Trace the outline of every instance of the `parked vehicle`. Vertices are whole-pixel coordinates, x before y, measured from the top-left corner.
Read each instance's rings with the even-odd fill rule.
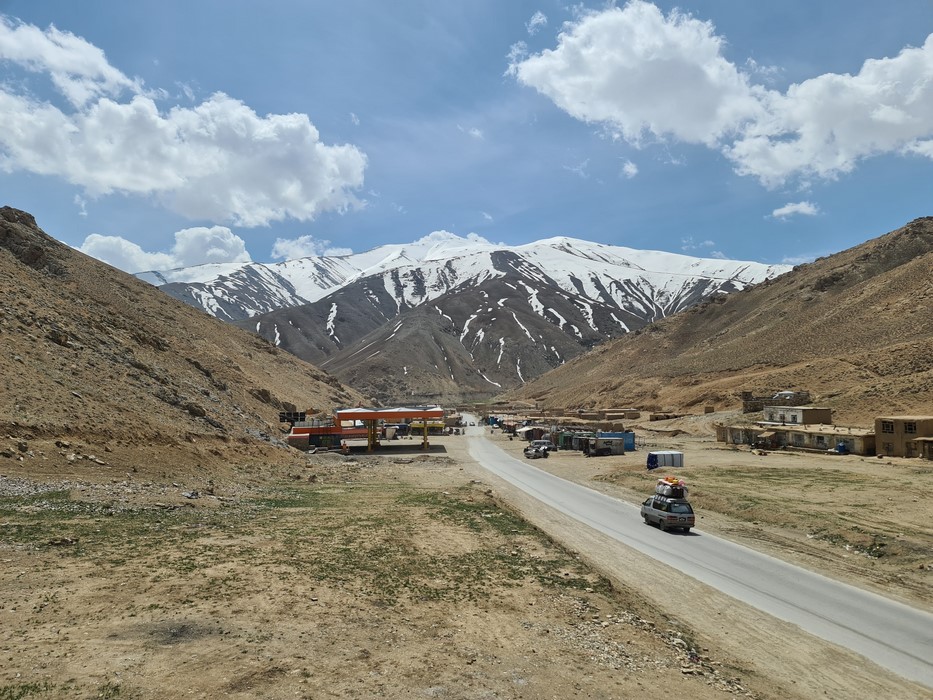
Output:
[[[541,439],[539,440],[533,440],[530,444],[531,446],[538,447],[544,449],[548,451],[555,451],[559,448],[552,444],[550,440]]]
[[[590,437],[584,440],[583,447],[584,456],[590,457],[594,457],[616,455],[625,455],[624,438],[616,438]]]
[[[695,524],[695,514],[690,503],[686,499],[663,496],[656,494],[646,499],[641,506],[641,514],[646,524],[656,525],[663,531],[680,528],[687,534]]]
[[[523,453],[525,457],[529,459],[542,458],[548,458],[548,450],[534,445],[529,445],[528,447],[524,448]]]

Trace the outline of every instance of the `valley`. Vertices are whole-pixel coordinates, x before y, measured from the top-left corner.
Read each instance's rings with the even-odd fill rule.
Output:
[[[870,688],[875,697],[925,698],[926,690],[727,597],[541,505],[487,472],[467,454],[470,439],[490,439],[520,459],[520,443],[501,436],[433,438],[429,454],[397,442],[380,454],[298,454],[283,464],[246,471],[244,464],[212,476],[210,483],[194,477],[173,482],[89,463],[62,478],[35,478],[37,456],[5,464],[0,493],[4,537],[0,650],[14,656],[16,675],[0,674],[0,688],[29,697],[159,697],[168,682],[182,695],[223,693],[229,697],[317,697],[323,687],[333,696],[409,697],[420,694],[466,697],[628,697],[652,690],[705,697],[810,698],[817,686],[821,697],[846,698]],[[699,514],[698,531],[720,534],[795,563],[896,597],[929,611],[929,530],[905,531],[885,522],[891,477],[925,487],[930,472],[917,472],[915,461],[754,454],[718,448],[702,435],[668,439],[657,433],[657,445],[684,450],[688,465],[677,473],[688,479]],[[641,452],[591,459],[561,451],[533,465],[635,504],[658,476],[645,471]],[[801,495],[863,504],[846,518],[850,533],[872,533],[889,544],[883,556],[858,551],[842,531],[824,532],[826,521],[810,509],[793,507]],[[747,510],[722,507],[739,486],[788,516],[779,521]],[[781,485],[761,474],[784,473]],[[768,488],[754,488],[756,474]]]
[[[1,693],[17,698],[162,697],[169,683],[183,696],[271,697],[368,696],[630,697],[650,688],[691,696],[780,698],[851,697],[869,689],[877,697],[924,698],[925,689],[715,593],[704,585],[542,506],[490,474],[470,456],[469,440],[492,439],[517,455],[522,443],[497,436],[432,438],[432,450],[371,455],[309,454],[287,447],[281,412],[300,411],[325,420],[337,408],[374,404],[372,389],[445,395],[453,406],[474,387],[462,373],[474,344],[504,316],[507,282],[489,279],[476,296],[448,294],[406,312],[355,347],[366,362],[338,365],[343,380],[250,332],[174,300],[158,289],[68,248],[40,230],[30,214],[7,207],[0,210],[1,357],[0,548]],[[519,333],[492,344],[492,353],[546,373],[494,398],[507,404],[574,411],[629,404],[649,412],[672,407],[682,418],[631,424],[644,441],[685,450],[689,482],[705,530],[929,611],[930,531],[893,517],[899,489],[928,490],[929,470],[915,460],[748,453],[712,443],[713,421],[736,407],[739,390],[806,388],[842,422],[863,423],[890,411],[921,413],[931,405],[930,318],[919,313],[930,294],[930,220],[923,219],[867,244],[747,289],[709,300],[582,352],[549,372],[548,358],[568,352],[556,340],[542,347],[534,305],[508,313]],[[634,454],[589,460],[569,453],[538,461],[536,466],[634,504],[653,479]],[[930,519],[926,500],[910,495],[924,523]],[[557,310],[563,302],[540,291],[535,299]],[[602,317],[591,304],[594,328]]]

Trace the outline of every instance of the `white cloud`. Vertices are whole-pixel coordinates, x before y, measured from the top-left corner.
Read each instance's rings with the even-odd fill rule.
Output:
[[[360,120],[358,116],[354,113],[352,111],[349,116],[350,118],[351,123],[355,126],[359,126],[360,124]]]
[[[647,135],[713,146],[722,137],[762,110],[746,77],[721,55],[722,40],[714,35],[712,25],[674,11],[666,17],[654,4],[635,0],[621,8],[615,7],[582,15],[578,22],[565,24],[556,48],[511,63],[510,72],[522,83],[540,91],[567,113],[587,123],[600,123],[631,143],[640,143]]]
[[[830,179],[853,170],[861,159],[885,153],[914,153],[933,158],[933,150],[921,146],[933,137],[933,39],[932,33],[921,48],[905,48],[897,57],[865,61],[859,73],[853,75],[825,74],[791,86],[785,94],[769,93],[764,103],[769,117],[749,125],[739,140],[724,151],[735,162],[738,173],[754,175],[768,186],[782,185],[792,174]]]
[[[589,163],[589,159],[587,159],[576,165],[563,165],[562,168],[576,175],[583,179],[588,179],[589,177],[588,169]]]
[[[622,168],[622,172],[626,178],[631,179],[638,175],[639,171],[637,165],[633,162],[627,159],[623,164]]]
[[[490,222],[494,220],[493,216],[488,213],[484,211],[481,214],[485,221],[490,221]]]
[[[352,249],[331,246],[331,241],[315,239],[310,234],[293,239],[285,239],[277,238],[270,253],[273,259],[290,260],[313,256],[343,256],[353,254]]]
[[[798,265],[812,262],[818,258],[831,254],[828,252],[824,252],[822,253],[803,253],[793,256],[786,256],[781,260],[782,264],[794,265]]]
[[[772,211],[771,217],[779,219],[786,219],[792,216],[796,215],[815,216],[819,214],[819,207],[808,201],[793,203],[788,203]]]
[[[458,124],[457,129],[463,133],[465,133],[475,139],[480,140],[484,139],[484,134],[479,128],[475,127],[466,128]]]
[[[94,197],[116,192],[154,197],[166,207],[189,218],[231,222],[244,226],[258,226],[285,219],[310,220],[325,211],[342,211],[360,204],[353,192],[362,186],[367,157],[353,145],[325,145],[306,114],[258,115],[244,103],[219,92],[192,108],[176,106],[162,112],[151,95],[106,62],[105,54],[82,39],[52,27],[44,32],[33,26],[15,25],[0,17],[0,62],[13,62],[33,72],[48,73],[56,87],[75,108],[67,113],[54,105],[13,91],[9,85],[0,85],[0,111],[4,116],[4,127],[0,132],[0,170],[10,172],[20,170],[63,178]],[[119,92],[131,92],[129,100],[118,101]]]
[[[79,216],[85,217],[88,215],[86,207],[87,203],[85,199],[79,195],[75,195],[73,199],[73,203],[78,207],[79,212]]]
[[[109,236],[94,234],[88,235],[79,249],[84,253],[130,273],[152,270],[167,270],[209,263],[250,262],[251,258],[245,247],[244,241],[225,226],[195,227],[181,230],[175,233],[175,243],[169,252],[146,252],[137,244],[118,236]]]
[[[188,101],[193,103],[195,101],[196,97],[194,90],[192,86],[186,83],[180,82],[175,82],[181,91],[181,93]]]
[[[753,58],[748,58],[745,63],[745,71],[751,76],[757,77],[766,84],[773,84],[783,75],[784,69],[778,66],[767,66],[760,64]]]
[[[115,95],[127,89],[137,92],[141,90],[141,83],[129,78],[108,63],[103,51],[81,38],[51,26],[45,32],[34,26],[16,22],[10,18],[0,15],[0,61],[10,61],[34,73],[47,73],[52,82],[74,107],[82,107],[90,101],[105,95]]]
[[[743,71],[723,56],[724,39],[716,34],[713,25],[676,10],[666,15],[656,6],[643,0],[632,0],[623,7],[610,6],[600,11],[582,11],[573,21],[565,24],[554,48],[530,56],[524,42],[511,47],[507,74],[551,99],[561,109],[582,122],[604,126],[612,135],[640,147],[648,140],[700,144],[720,151],[733,162],[737,173],[754,177],[767,187],[778,187],[790,179],[834,178],[853,169],[864,158],[886,153],[912,154],[933,159],[933,43],[932,33],[921,48],[907,47],[895,57],[867,60],[857,74],[824,74],[791,86],[783,93],[767,88],[781,69],[746,60]]]
[[[506,71],[506,75],[515,75],[515,65],[523,61],[528,57],[529,51],[527,44],[520,40],[511,46],[507,55],[507,60],[509,67]]]
[[[526,24],[526,29],[529,35],[534,35],[542,28],[546,26],[548,21],[546,15],[540,11],[536,11]]]
[[[692,251],[696,251],[715,247],[716,243],[711,240],[706,240],[699,242],[694,241],[692,235],[681,239],[681,249],[686,252]]]

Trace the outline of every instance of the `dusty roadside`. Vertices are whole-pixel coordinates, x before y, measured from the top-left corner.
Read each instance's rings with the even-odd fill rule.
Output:
[[[780,475],[785,484],[773,489],[774,479],[764,479],[768,492],[765,507],[744,520],[703,508],[698,528],[724,535],[827,574],[929,608],[928,584],[931,538],[928,531],[906,532],[904,527],[893,528],[891,551],[879,557],[860,552],[848,540],[819,536],[806,516],[812,506],[806,501],[825,497],[816,486],[827,480],[834,503],[863,504],[850,512],[865,514],[860,525],[845,524],[851,537],[861,538],[868,532],[879,542],[877,529],[890,534],[882,515],[889,511],[890,483],[916,471],[918,464],[878,465],[853,458],[821,464],[789,455],[736,455],[724,452],[706,439],[678,435],[674,444],[657,435],[663,446],[684,449],[690,467],[677,471],[712,503],[736,484],[749,484],[749,472],[758,477]],[[783,693],[799,692],[801,697],[928,697],[930,691],[902,680],[858,656],[833,646],[737,603],[548,510],[499,483],[527,517],[585,557],[614,580],[641,591],[652,603],[688,624],[714,653],[741,659],[757,674],[783,687]],[[533,460],[534,466],[637,504],[650,490],[658,474],[645,471],[644,458],[635,453],[620,457],[587,459],[577,453],[556,453],[546,460]],[[522,444],[497,434],[486,436],[520,459]],[[729,464],[728,478],[706,479],[711,472]],[[769,509],[796,515],[768,520]],[[837,481],[850,485],[852,494],[832,484]]]
[[[277,465],[251,464],[185,480],[151,471],[116,475],[89,459],[70,464],[67,479],[28,461],[3,464],[0,494],[0,698],[333,697],[620,698],[667,694],[704,698],[740,697],[775,698],[928,697],[929,693],[854,656],[736,603],[546,508],[496,480],[470,459],[464,436],[433,440],[431,454],[389,452],[377,456],[299,455]],[[534,464],[636,502],[646,478],[639,464],[563,454]],[[742,533],[748,525],[708,511],[700,527]],[[518,452],[520,445],[496,436],[504,448]]]
[[[724,445],[704,436],[681,434],[673,437],[638,431],[660,449],[675,449],[685,452],[685,468],[651,473],[645,467],[647,447],[620,457],[585,458],[577,452],[557,451],[549,459],[532,461],[536,467],[636,504],[651,492],[658,475],[673,473],[687,481],[698,516],[698,527],[831,576],[933,612],[933,500],[925,497],[933,488],[933,467],[916,459],[845,456],[787,451],[760,452]],[[497,433],[486,436],[520,459],[522,444]]]
[[[732,696],[758,698],[794,697],[794,693],[700,644],[690,626],[618,584],[517,515],[470,463],[460,463],[460,445],[451,441],[430,452],[380,455],[295,455],[293,464],[214,472],[209,480],[170,481],[131,473],[108,479],[101,464],[72,465],[67,477],[32,477],[29,460],[4,464],[0,486],[0,698],[444,698],[626,698],[658,693],[702,699]]]

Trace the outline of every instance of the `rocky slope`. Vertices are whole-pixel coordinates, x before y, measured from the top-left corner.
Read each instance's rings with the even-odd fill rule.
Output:
[[[508,395],[510,399],[534,401],[549,407],[615,407],[633,405],[656,410],[697,410],[701,404],[733,409],[738,403],[737,392],[744,390],[810,389],[815,402],[834,408],[837,422],[868,425],[876,414],[933,414],[933,218],[927,217],[847,251],[796,268],[790,273],[746,290],[707,302],[600,347]]]
[[[355,405],[363,398],[329,375],[256,337],[173,299],[148,284],[67,247],[41,231],[31,215],[6,206],[0,210],[0,288],[4,302],[0,309],[0,422],[2,459],[29,460],[36,472],[66,473],[75,460],[95,458],[102,468],[120,476],[128,470],[143,472],[150,470],[209,473],[232,465],[287,462],[291,450],[282,445],[278,412],[290,409],[328,411],[337,406]]]

